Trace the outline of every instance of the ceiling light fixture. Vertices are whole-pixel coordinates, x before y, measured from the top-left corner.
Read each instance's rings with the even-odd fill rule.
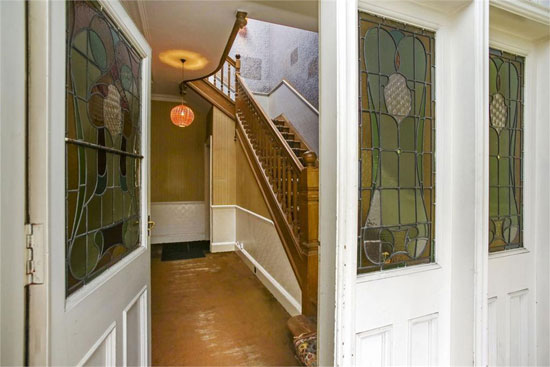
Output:
[[[184,96],[186,93],[187,86],[186,86],[184,78],[184,67],[185,59],[181,59],[182,76],[182,80],[179,85],[180,91],[182,98],[182,103],[172,109],[170,114],[171,120],[173,124],[179,127],[186,127],[192,124],[194,117],[194,113],[192,109],[184,103]]]

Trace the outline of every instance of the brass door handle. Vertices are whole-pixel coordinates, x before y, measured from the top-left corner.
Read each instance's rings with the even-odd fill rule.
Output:
[[[154,221],[150,220],[148,222],[148,236],[152,235],[151,234],[152,229],[153,229],[156,224]]]

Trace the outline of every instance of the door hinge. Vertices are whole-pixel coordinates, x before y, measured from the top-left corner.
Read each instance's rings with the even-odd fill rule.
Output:
[[[26,264],[27,285],[34,284],[44,284],[44,260],[45,262],[44,251],[43,224],[25,224],[26,238]]]

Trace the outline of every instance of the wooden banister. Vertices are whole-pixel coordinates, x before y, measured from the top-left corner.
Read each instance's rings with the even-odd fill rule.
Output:
[[[246,96],[245,98],[246,102],[251,104],[254,111],[259,117],[266,128],[277,138],[279,147],[285,152],[285,156],[291,161],[294,169],[300,171],[304,168],[290,147],[285,143],[285,139],[269,118],[263,109],[256,101],[254,97],[239,74],[237,76],[238,93],[242,91]],[[237,110],[238,108],[239,98],[237,98]]]
[[[317,304],[318,268],[317,264],[319,243],[318,230],[319,177],[317,155],[309,149],[298,158],[295,151],[300,152],[310,148],[283,114],[275,119],[278,123],[284,120],[284,126],[277,127],[257,101],[240,75],[241,60],[238,54],[235,60],[228,57],[222,70],[226,70],[201,81],[189,83],[196,91],[227,114],[231,114],[237,121],[237,137],[242,146],[259,186],[294,273],[302,290],[302,314],[309,316],[316,316]],[[281,132],[294,135],[292,143],[299,143],[301,149],[293,150]]]
[[[308,151],[302,155],[303,165],[298,158],[281,133],[256,100],[238,73],[236,79],[237,94],[236,99],[236,109],[239,135],[245,142],[249,151],[253,152],[261,183],[268,192],[266,197],[275,223],[286,252],[302,290],[302,314],[312,316],[316,314],[317,297],[318,227],[318,191],[319,179],[317,157],[314,152]]]
[[[241,28],[245,27],[247,23],[247,12],[237,11],[235,17],[236,19],[223,52],[221,56],[220,61],[218,65],[215,70],[208,75],[200,78],[189,80],[186,82],[191,82],[197,80],[206,79],[219,72],[219,71],[227,61],[228,56],[230,51],[237,36],[238,32]]]

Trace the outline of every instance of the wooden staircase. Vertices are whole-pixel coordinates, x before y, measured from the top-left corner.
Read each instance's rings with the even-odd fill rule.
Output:
[[[319,181],[317,156],[283,114],[271,120],[265,113],[239,74],[240,60],[237,54],[237,60],[228,59],[229,78],[225,77],[223,72],[207,79],[189,83],[192,88],[227,114],[234,112],[232,116],[236,121],[236,136],[242,146],[264,198],[288,258],[302,291],[302,314],[315,317],[317,312],[318,262],[318,185]],[[227,107],[227,101],[233,102],[232,106]],[[216,95],[210,91],[216,90]]]

